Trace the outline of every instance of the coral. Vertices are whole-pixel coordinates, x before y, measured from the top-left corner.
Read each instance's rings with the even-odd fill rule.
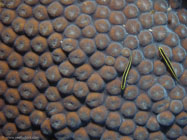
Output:
[[[163,12],[158,12],[154,14],[154,20],[156,25],[163,25],[167,23],[167,15]]]
[[[124,46],[129,48],[130,49],[134,49],[138,47],[139,41],[137,37],[132,35],[128,35],[125,39],[124,42]]]
[[[121,41],[125,38],[126,34],[126,30],[122,27],[124,26],[117,25],[113,25],[113,27],[111,27],[110,34],[109,32],[110,38],[114,41]]]
[[[139,13],[139,11],[137,7],[137,5],[136,7],[133,3],[132,5],[130,4],[128,5],[127,5],[123,11],[123,12],[127,18],[136,18]]]
[[[115,79],[116,75],[117,77],[117,72],[116,71],[113,67],[109,66],[103,66],[99,71],[99,73],[104,80],[109,81]]]
[[[93,121],[98,124],[103,124],[105,121],[108,115],[108,112],[105,106],[99,106],[99,107],[92,109],[92,110],[90,114]]]
[[[4,125],[2,129],[2,131],[4,135],[4,136],[8,137],[12,136],[16,136],[17,130],[16,125],[13,123],[8,123]]]
[[[148,95],[144,93],[142,93],[137,97],[136,102],[137,107],[141,109],[142,110],[146,110],[150,109],[152,101],[151,103],[151,101]]]
[[[74,0],[67,0],[69,1],[65,0],[60,0],[60,2],[64,5],[69,5],[74,3],[76,1]]]
[[[172,113],[176,114],[180,113],[183,109],[183,105],[181,101],[179,100],[172,100],[170,104],[170,107],[169,108]]]
[[[169,76],[168,75],[165,75],[161,76],[158,80],[158,81],[165,89],[170,90],[173,88],[174,88],[175,84],[174,80]]]
[[[29,117],[31,122],[34,126],[40,126],[44,120],[45,120],[46,116],[44,112],[38,110],[34,110],[30,115]]]
[[[73,89],[74,84],[74,80],[69,78],[64,78],[62,79],[58,82],[57,87],[61,94],[66,95],[71,94],[71,93]]]
[[[91,24],[91,17],[90,16],[85,14],[82,14],[78,16],[76,20],[76,24],[81,28],[85,27],[90,24]]]
[[[110,129],[111,129],[115,130],[119,128],[122,122],[122,119],[119,113],[115,112],[110,112],[108,115],[106,122],[106,126]]]
[[[59,2],[53,2],[48,6],[47,10],[48,14],[52,17],[57,17],[61,15],[62,13],[63,15],[63,10],[64,10],[62,6]]]
[[[6,101],[10,104],[17,104],[19,102],[20,98],[20,97],[19,93],[17,89],[11,88],[12,89],[7,89],[5,93],[4,92],[4,97]]]
[[[122,10],[120,9],[124,8],[125,4],[125,1],[121,0],[111,0],[109,4],[109,7],[113,10]]]
[[[68,53],[73,51],[74,49],[75,51],[75,47],[76,48],[78,44],[77,40],[70,38],[66,38],[66,40],[65,38],[61,44],[61,47],[63,51],[68,52]]]
[[[125,27],[127,32],[130,34],[134,34],[135,35],[139,33],[141,26],[140,22],[138,20],[134,19],[129,19],[126,23]]]
[[[77,100],[78,99],[73,96],[69,96],[65,98],[64,97],[63,103],[64,107],[68,110],[73,111],[77,110],[80,106],[80,102]]]
[[[121,81],[120,80],[116,78],[116,79],[113,80],[107,84],[106,89],[109,94],[114,95],[119,95],[121,92]]]
[[[70,129],[69,128],[65,128],[55,133],[55,138],[58,139],[71,139],[72,137],[72,133]]]
[[[125,135],[129,135],[132,134],[135,129],[136,125],[135,125],[134,121],[133,121],[129,119],[125,119],[127,120],[123,121],[119,129],[119,132]]]
[[[49,104],[48,102],[46,109],[45,109],[47,114],[49,115],[47,116],[51,116],[59,113],[62,113],[64,109],[63,105],[59,102],[50,102]]]
[[[169,111],[165,111],[160,113],[157,115],[157,121],[158,121],[160,125],[167,126],[169,126],[173,124],[175,118],[173,114]]]
[[[81,12],[85,13],[86,14],[90,14],[94,13],[94,12],[96,9],[96,3],[93,1],[86,1],[82,3],[81,6]]]
[[[28,20],[27,20],[25,24],[24,25],[24,32],[25,32],[27,36],[32,37],[38,34],[39,30],[39,22],[33,18],[32,18]],[[18,26],[17,24],[16,26]]]
[[[82,39],[79,43],[80,48],[87,54],[89,55],[95,52],[96,48],[95,42],[93,40],[89,39]]]
[[[88,135],[92,137],[93,138],[97,138],[101,137],[102,134],[104,130],[101,126],[98,125],[93,123],[89,123],[87,126],[86,130],[87,130]]]
[[[31,42],[31,46],[32,48],[35,52],[40,54],[40,53],[44,52],[47,48],[48,44],[47,45],[47,41],[44,37],[40,36],[38,36],[34,38]]]
[[[76,131],[75,132],[73,138],[75,140],[88,140],[89,138],[89,137],[85,129],[86,128],[81,128],[83,127],[80,128]]]
[[[105,49],[109,44],[110,40],[108,34],[100,33],[96,35],[95,38],[95,43],[97,48],[101,50]]]
[[[115,64],[115,58],[111,56],[106,56],[105,59],[105,65],[107,65],[111,66]]]
[[[6,77],[6,81],[8,86],[11,87],[17,87],[21,84],[21,80],[18,72],[14,70],[10,71],[9,71]]]
[[[38,3],[40,1],[38,0],[25,0],[23,1],[29,5],[34,5]]]
[[[39,63],[41,67],[45,69],[46,68],[50,67],[53,63],[53,61],[52,54],[48,52],[46,52],[42,54],[39,59]]]
[[[96,35],[96,30],[94,26],[92,25],[89,25],[85,26],[82,30],[82,35],[85,37],[90,38],[94,37],[95,33]]]
[[[68,26],[67,27],[64,32],[64,35],[69,38],[76,39],[80,37],[81,33],[81,31],[79,27],[73,24]]]
[[[71,5],[71,6],[66,7],[64,13],[64,15],[68,20],[73,21],[77,18],[80,13],[80,8],[79,7],[75,5]]]
[[[47,88],[45,92],[45,95],[48,100],[49,101],[53,101],[51,102],[56,101],[57,101],[61,99],[60,94],[56,87],[51,86]]]
[[[36,96],[34,100],[33,99],[34,107],[39,110],[44,110],[46,107],[48,103],[47,99],[46,99],[45,95],[41,94],[37,95],[39,96]]]
[[[26,52],[30,50],[30,42],[29,38],[28,38],[24,35],[17,37],[14,43],[16,50],[21,53]]]
[[[24,31],[24,27],[26,22],[25,19],[19,17],[15,18],[12,22],[12,26],[13,30],[17,33],[23,32]]]
[[[185,112],[181,112],[180,114],[176,116],[176,123],[181,126],[185,126],[187,123],[186,119],[187,115],[187,113]]]
[[[7,63],[8,62],[2,61],[0,61],[0,78],[1,78],[5,77],[8,73],[9,71],[9,67]]]
[[[119,56],[122,49],[122,48],[121,44],[116,43],[112,42],[111,42],[109,46],[107,47],[106,51],[107,55],[114,57],[115,57]]]
[[[31,127],[31,123],[29,117],[24,115],[20,115],[16,118],[15,123],[16,125],[19,129],[24,130],[29,129]]]
[[[103,100],[103,95],[100,93],[92,92],[94,93],[90,93],[87,97],[86,99],[86,103],[89,107],[93,108],[98,106],[102,104]]]
[[[34,78],[33,81],[36,87],[40,89],[44,89],[48,87],[49,84],[46,77],[45,73],[43,71],[39,71],[41,72],[36,73]]]
[[[88,122],[90,119],[90,109],[88,107],[84,106],[82,106],[78,111],[78,115],[81,120],[81,121],[86,122]]]
[[[10,47],[5,44],[1,42],[0,43],[0,53],[1,51],[0,56],[0,60],[3,60],[7,58],[11,52],[12,50]]]
[[[144,75],[147,74],[151,73],[153,70],[153,63],[151,61],[144,59],[146,60],[142,60],[140,64],[139,64],[137,68],[140,74]]]
[[[17,34],[11,29],[13,28],[8,27],[6,28],[4,28],[1,33],[1,37],[3,42],[6,44],[10,44],[14,42],[17,36]]]
[[[169,94],[169,95],[171,99],[175,99],[179,100],[184,98],[186,95],[185,96],[186,93],[184,88],[179,85],[176,85],[175,88],[173,88]]]
[[[152,27],[154,23],[153,16],[153,15],[148,12],[144,12],[146,13],[141,13],[139,17],[140,23],[141,21],[142,27],[143,27],[147,29]]]
[[[153,85],[149,90],[148,93],[150,97],[153,101],[158,101],[164,99],[166,96],[166,91],[164,87],[158,84]]]
[[[18,7],[17,11],[19,16],[23,18],[29,18],[32,14],[32,7],[26,4],[22,4]]]
[[[7,88],[7,86],[6,82],[5,82],[1,80],[0,83],[0,95],[2,95],[6,92]]]
[[[68,126],[74,130],[79,128],[81,125],[81,121],[77,113],[75,112],[69,112],[69,114],[68,112],[66,116],[67,124]]]
[[[121,110],[120,110],[123,115],[128,118],[129,118],[133,117],[136,113],[137,109],[136,106],[133,102],[127,101],[129,102],[125,102],[121,107]]]
[[[139,90],[136,86],[130,85],[128,86],[127,86],[125,90],[123,95],[125,99],[130,100],[132,100],[136,99],[137,96],[139,97],[141,96],[138,96],[139,94]]]
[[[145,46],[151,43],[152,43],[153,38],[151,32],[150,32],[146,30],[142,31],[141,31],[138,36],[138,39],[141,46]]]
[[[5,24],[11,24],[14,19],[15,19],[16,15],[15,11],[7,9],[6,11],[6,9],[2,11],[1,14],[1,18],[2,20],[1,21]]]
[[[51,35],[53,31],[53,27],[51,21],[50,21],[44,20],[46,21],[40,22],[39,27],[39,33],[43,36],[45,37],[50,35],[50,33]]]
[[[149,113],[144,111],[140,111],[136,113],[135,117],[135,121],[137,125],[145,125],[147,121],[149,118]]]
[[[100,5],[102,6],[97,6],[94,17],[97,18],[107,18],[109,14],[110,11],[108,7],[106,6],[104,6]]]
[[[14,69],[20,68],[23,64],[22,56],[19,54],[15,52],[12,52],[7,59],[7,61],[10,67]]]
[[[103,134],[101,138],[102,140],[113,139],[118,139],[118,135],[115,131],[111,131],[105,130],[105,132]]]
[[[149,59],[152,59],[157,56],[158,49],[157,48],[155,44],[150,44],[146,46],[143,48],[143,50],[144,56]],[[155,62],[156,62],[156,61],[155,60]]]
[[[57,17],[53,22],[53,27],[55,31],[60,32],[64,31],[64,29],[68,26],[68,22],[66,18],[62,17]]]
[[[94,22],[94,23],[96,30],[100,33],[104,33],[109,31],[111,26],[109,22],[107,21],[109,20],[103,19],[99,19]]]
[[[31,138],[45,140],[51,139],[76,140],[104,140],[108,139],[121,140],[143,140],[170,139],[182,140],[186,139],[187,131],[187,98],[186,94],[187,78],[187,25],[186,11],[182,0],[88,0],[3,0],[3,6],[0,1],[0,139],[4,140],[16,138],[21,138],[25,140]],[[174,76],[161,55],[160,48],[164,50],[165,54],[169,59],[176,75]],[[122,85],[125,70],[128,71],[125,81],[125,89]]]
[[[105,55],[101,52],[97,51],[90,57],[90,62],[92,66],[97,68],[103,66],[104,64],[104,59]]]
[[[75,49],[77,50],[72,51],[69,55],[68,57],[71,63],[75,65],[79,65],[85,62],[86,60],[86,56],[84,52],[80,49]]]
[[[149,134],[146,128],[142,127],[141,128],[140,126],[136,128],[134,132],[133,136],[135,140],[142,139],[143,140],[147,139]]]
[[[60,130],[66,127],[66,122],[67,124],[66,120],[66,116],[64,114],[60,113],[61,114],[55,114],[51,116],[50,121],[51,127],[55,129],[56,130]]]
[[[160,126],[155,116],[151,116],[147,121],[146,126],[147,129],[151,131],[158,131],[160,128]]]
[[[80,80],[84,80],[88,79],[93,71],[92,66],[91,68],[90,64],[83,64],[83,65],[79,67],[76,69],[74,74],[77,79]]]
[[[19,117],[19,112],[17,106],[13,105],[6,105],[2,108],[4,109],[2,110],[7,120],[10,119],[15,119],[18,115]]]
[[[48,16],[47,9],[45,6],[41,5],[37,5],[33,10],[33,14],[36,19],[39,20],[43,20],[47,19]]]
[[[79,82],[75,83],[73,90],[74,95],[79,98],[84,98],[88,95],[89,91],[87,84],[84,82]]]
[[[145,12],[150,10],[152,6],[153,5],[151,0],[138,0],[136,4],[137,4],[137,7],[141,10],[139,11]]]
[[[121,100],[119,97],[113,96],[108,96],[106,99],[106,103],[105,101],[106,106],[108,109],[113,111],[118,110],[121,106],[122,101]]]
[[[41,130],[43,134],[47,135],[51,135],[52,134],[52,130],[49,118],[47,118],[42,122],[41,126]]]
[[[121,24],[121,25],[125,23],[126,19],[122,12],[120,11],[111,11],[109,18],[109,20],[111,24],[115,24],[116,25]]]
[[[178,125],[174,124],[174,126],[173,124],[171,128],[170,126],[170,128],[166,134],[167,137],[173,139],[175,139],[179,137],[180,135],[181,137],[182,131],[182,130]]]
[[[65,61],[59,65],[59,69],[60,73],[64,76],[70,76],[74,73],[75,69],[73,65],[68,61]]]
[[[25,100],[21,100],[18,105],[18,107],[19,111],[23,114],[28,115],[34,110],[34,106],[33,106],[32,102]]]
[[[59,63],[63,62],[66,58],[66,54],[63,52],[61,48],[59,48],[55,49],[52,53],[52,56],[53,60],[55,63]]]
[[[53,82],[58,82],[61,78],[61,76],[57,66],[53,66],[49,67],[46,71],[46,73],[48,81]]]

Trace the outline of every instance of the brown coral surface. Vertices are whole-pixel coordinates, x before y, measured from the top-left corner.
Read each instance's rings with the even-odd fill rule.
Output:
[[[0,0],[0,140],[16,139],[65,140],[167,140],[187,140],[187,135],[187,36],[187,10],[181,0]],[[179,82],[175,79],[164,62],[158,50],[161,46],[170,60]],[[127,77],[125,90],[121,90],[121,85],[123,73],[127,66],[132,54],[132,64]]]

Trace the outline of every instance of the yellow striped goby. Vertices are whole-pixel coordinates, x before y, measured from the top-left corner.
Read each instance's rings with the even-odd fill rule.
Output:
[[[178,79],[173,67],[169,59],[162,48],[160,47],[159,46],[159,51],[164,61],[171,72],[174,78],[179,82],[179,79]]]
[[[128,65],[125,70],[122,77],[121,88],[123,91],[125,89],[127,77],[131,67],[132,61],[132,55],[131,53]]]

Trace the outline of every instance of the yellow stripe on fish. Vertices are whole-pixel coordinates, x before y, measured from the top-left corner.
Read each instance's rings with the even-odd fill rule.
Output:
[[[121,89],[124,90],[125,88],[127,77],[131,67],[132,61],[132,55],[130,55],[130,57],[128,65],[125,70],[122,77]]]
[[[178,79],[173,67],[169,59],[162,48],[160,47],[159,46],[159,51],[164,61],[169,69],[176,80],[179,81],[179,79]]]

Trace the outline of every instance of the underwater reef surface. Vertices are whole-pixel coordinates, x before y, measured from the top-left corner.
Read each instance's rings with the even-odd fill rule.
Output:
[[[0,140],[12,139],[69,140],[168,140],[187,140],[187,42],[187,11],[182,1],[172,0],[69,0],[0,0]],[[122,80],[123,74],[128,65],[130,60],[130,56],[132,56],[131,66],[126,76],[125,89],[121,89]],[[162,48],[162,53],[168,57],[168,61],[161,56],[158,48]]]

